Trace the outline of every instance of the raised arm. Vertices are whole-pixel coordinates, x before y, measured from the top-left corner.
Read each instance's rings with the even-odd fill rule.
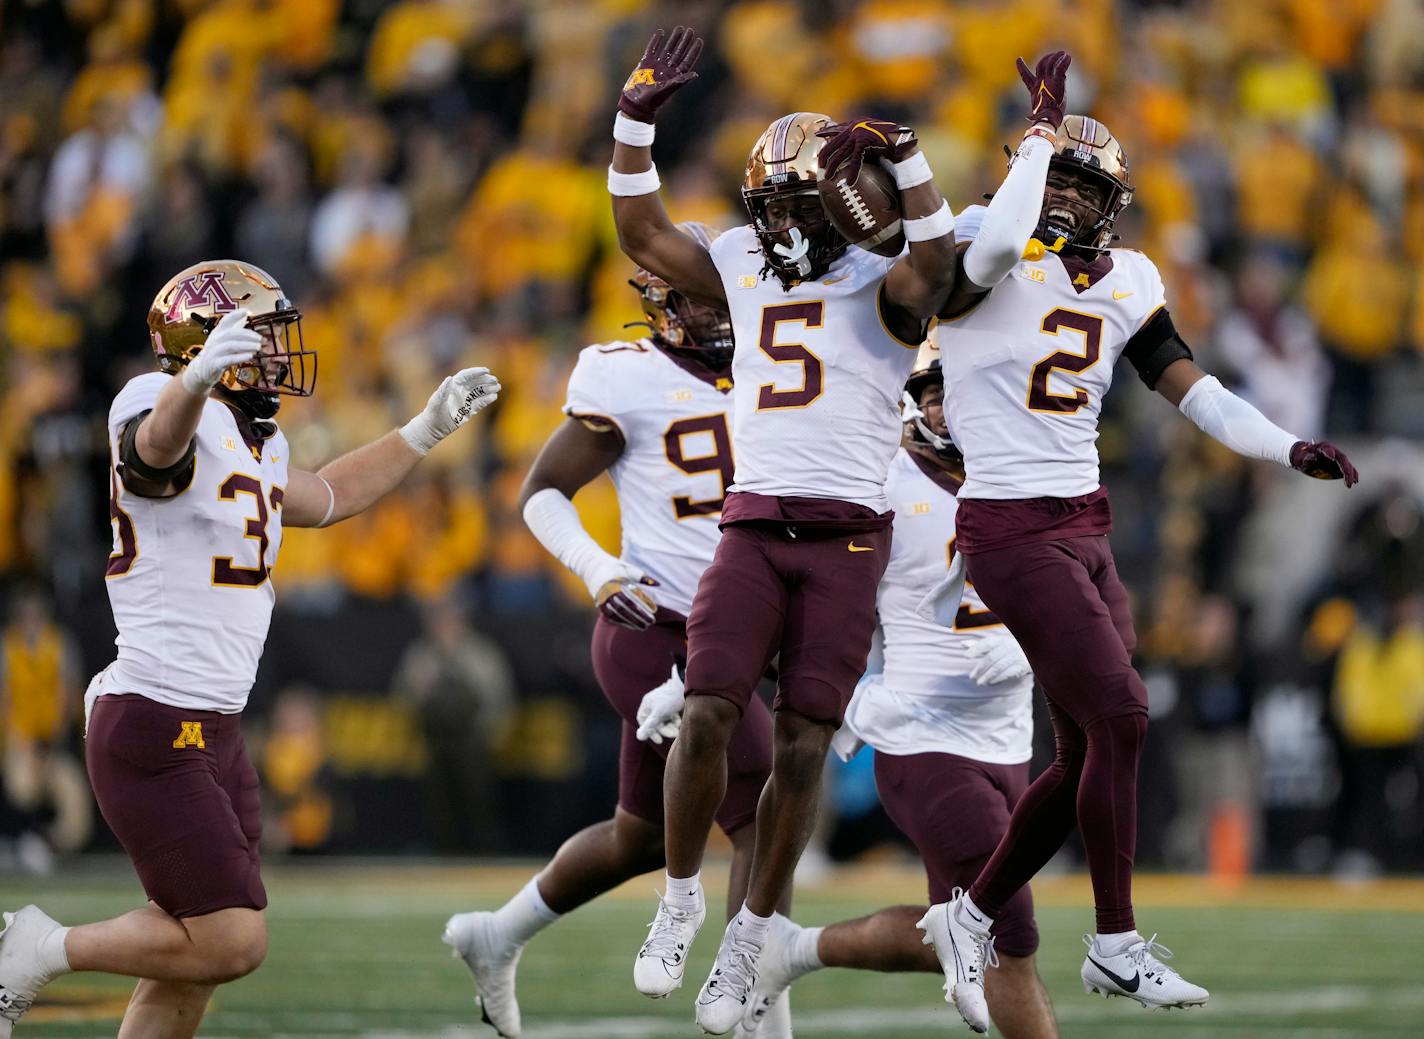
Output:
[[[657,111],[678,88],[696,78],[694,67],[704,42],[689,29],[679,26],[665,42],[662,30],[655,32],[641,60],[622,89],[614,129],[615,147],[608,182],[621,249],[633,261],[696,301],[725,309],[726,299],[721,279],[705,247],[677,229],[669,217],[660,196],[660,183],[651,154]]]
[[[555,431],[538,455],[521,489],[520,504],[526,524],[542,545],[586,584],[590,595],[608,621],[636,630],[647,629],[655,620],[656,602],[642,586],[654,586],[658,583],[635,567],[604,551],[584,528],[571,499],[578,490],[613,465],[624,449],[624,438],[612,423],[591,425],[590,420],[569,418]]]
[[[1042,57],[1032,71],[1020,57],[1017,69],[1030,94],[1030,126],[1010,163],[1005,179],[983,212],[982,222],[972,242],[958,256],[959,275],[942,313],[949,316],[960,314],[1005,278],[1020,261],[1039,222],[1050,158],[1054,155],[1054,141],[1066,111],[1066,73],[1072,59],[1066,52],[1056,51]]]
[[[195,435],[209,394],[229,368],[256,358],[264,343],[260,334],[246,325],[250,312],[241,308],[225,315],[212,330],[197,355],[160,390],[152,409],[125,425],[119,436],[118,451],[121,477],[127,489],[141,496],[157,498],[170,497],[186,485],[196,448]]]
[[[926,322],[940,311],[955,279],[954,216],[934,183],[932,173],[912,128],[885,120],[864,119],[823,129],[818,135],[830,139],[818,158],[823,172],[854,181],[859,173],[861,161],[879,161],[893,176],[900,192],[903,224],[910,252],[895,263],[885,277],[881,301],[886,322],[899,339],[917,343],[922,340]]]
[[[496,400],[501,387],[496,377],[486,367],[467,368],[443,380],[421,412],[402,427],[345,454],[315,472],[291,469],[283,501],[283,525],[294,527],[325,527],[364,511],[399,485],[431,448]]]

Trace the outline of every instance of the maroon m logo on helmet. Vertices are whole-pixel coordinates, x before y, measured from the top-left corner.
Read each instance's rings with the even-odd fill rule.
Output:
[[[222,284],[224,272],[220,271],[206,271],[198,275],[184,279],[177,288],[172,302],[165,314],[165,323],[172,323],[180,320],[184,313],[193,309],[210,305],[215,314],[223,314],[236,310],[237,306]]]

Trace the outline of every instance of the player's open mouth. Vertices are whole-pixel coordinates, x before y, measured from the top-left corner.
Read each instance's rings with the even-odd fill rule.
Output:
[[[1076,229],[1077,217],[1073,211],[1060,206],[1054,206],[1049,209],[1047,216],[1049,221],[1056,224],[1065,225],[1070,229]]]

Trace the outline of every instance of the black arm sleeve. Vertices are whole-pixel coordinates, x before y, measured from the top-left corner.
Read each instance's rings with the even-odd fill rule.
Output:
[[[1182,341],[1175,328],[1170,315],[1165,307],[1160,307],[1128,341],[1123,354],[1138,372],[1139,376],[1149,389],[1154,389],[1159,378],[1168,366],[1180,359],[1192,360],[1193,355],[1189,347]]]
[[[142,421],[150,412],[145,410],[126,424],[121,431],[118,448],[119,463],[116,470],[126,489],[139,496],[155,498],[171,497],[185,490],[192,481],[195,466],[196,436],[192,439],[182,457],[172,465],[161,469],[154,468],[143,461],[136,448],[136,435]]]

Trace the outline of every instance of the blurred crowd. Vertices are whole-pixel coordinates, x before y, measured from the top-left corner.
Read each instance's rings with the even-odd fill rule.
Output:
[[[152,294],[179,268],[206,257],[241,256],[273,272],[302,309],[306,342],[321,356],[317,395],[282,410],[296,464],[315,465],[404,421],[445,372],[467,362],[493,367],[507,388],[487,421],[434,454],[396,497],[331,531],[287,533],[279,573],[281,603],[254,711],[279,840],[298,850],[360,844],[348,780],[402,776],[426,810],[410,841],[439,849],[530,850],[582,803],[548,791],[578,789],[607,810],[607,752],[616,742],[587,671],[583,589],[545,557],[513,505],[526,466],[559,418],[564,382],[580,346],[621,337],[639,315],[603,188],[615,92],[654,27],[692,24],[708,39],[696,82],[679,94],[655,149],[673,216],[726,227],[745,219],[736,196],[748,147],[768,122],[789,109],[886,116],[913,123],[952,206],[970,205],[997,183],[1022,119],[1015,57],[1071,50],[1070,107],[1105,120],[1126,147],[1138,191],[1118,230],[1162,269],[1175,322],[1204,364],[1294,433],[1342,440],[1364,473],[1355,491],[1312,485],[1224,453],[1126,376],[1109,400],[1100,445],[1116,508],[1119,564],[1138,601],[1141,663],[1153,692],[1152,804],[1146,858],[1232,873],[1261,865],[1360,872],[1421,865],[1424,703],[1424,10],[1415,0],[690,0],[6,0],[0,8],[0,574],[5,590],[3,725],[7,830],[64,851],[90,840],[89,806],[74,795],[78,696],[113,636],[98,587],[108,543],[103,415],[118,385],[153,364],[143,324]],[[616,547],[617,506],[605,480],[577,501],[594,536]],[[339,649],[356,631],[365,645],[354,668]]]

